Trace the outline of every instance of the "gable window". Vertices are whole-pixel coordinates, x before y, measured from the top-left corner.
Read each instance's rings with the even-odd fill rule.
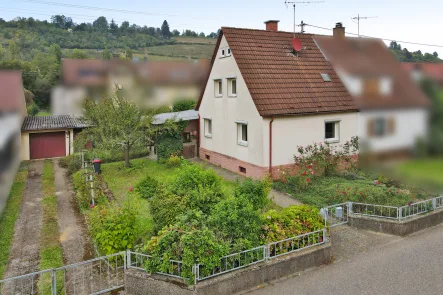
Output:
[[[237,87],[236,78],[229,78],[227,79],[228,83],[228,96],[231,97],[236,97],[237,95]]]
[[[212,120],[210,119],[204,119],[204,133],[205,137],[212,137]]]
[[[214,80],[214,93],[215,97],[222,97],[223,93],[222,90],[223,88],[222,81],[221,79],[218,79]]]
[[[228,46],[226,49],[226,56],[231,56],[231,50]]]
[[[325,121],[325,141],[331,143],[335,143],[340,141],[339,136],[339,131],[340,121],[338,120],[334,120],[330,121]]]
[[[221,56],[220,54],[221,59],[223,57],[225,57],[225,50],[223,47],[221,50]]]
[[[245,122],[237,122],[237,135],[238,139],[237,141],[239,145],[247,146],[248,144],[248,124]]]

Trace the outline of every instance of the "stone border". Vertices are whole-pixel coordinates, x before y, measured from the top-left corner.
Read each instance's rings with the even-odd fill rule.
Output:
[[[400,236],[405,236],[418,231],[443,223],[443,210],[437,210],[426,214],[420,215],[400,221],[359,215],[348,215],[348,225],[360,229],[373,231],[385,233]]]
[[[200,282],[194,286],[188,286],[178,279],[157,275],[151,275],[142,271],[131,269],[125,272],[125,292],[129,295],[156,294],[175,295],[182,295],[201,294],[206,295],[231,294],[251,289],[269,282],[313,267],[317,267],[331,262],[331,244],[328,242],[322,245],[291,254],[285,255],[242,269],[208,279]]]

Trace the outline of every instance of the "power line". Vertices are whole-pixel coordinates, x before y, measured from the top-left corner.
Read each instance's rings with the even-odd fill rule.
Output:
[[[424,46],[433,47],[443,48],[443,45],[431,44],[425,43],[421,43],[408,41],[404,41],[392,39],[363,35],[355,34],[357,33],[346,32],[346,34],[363,37],[367,38],[371,38],[378,39],[385,41],[392,41],[400,43],[404,43],[407,44]],[[306,26],[310,26],[315,28],[327,30],[331,31],[334,29],[322,27],[309,24],[307,24],[305,23]]]

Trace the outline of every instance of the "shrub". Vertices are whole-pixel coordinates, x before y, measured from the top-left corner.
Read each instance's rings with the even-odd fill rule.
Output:
[[[237,197],[242,196],[246,197],[249,202],[253,205],[254,210],[262,210],[268,205],[270,201],[268,198],[272,183],[271,183],[270,179],[261,180],[259,181],[255,181],[249,178],[240,183],[237,183],[233,194]]]
[[[27,106],[27,110],[28,116],[33,116],[37,115],[40,110],[37,104],[33,101]]]
[[[181,129],[174,131],[164,131],[158,134],[156,141],[157,157],[159,162],[163,162],[167,160],[172,155],[181,155],[183,150],[183,139]]]
[[[166,191],[160,191],[156,194],[150,199],[150,211],[153,221],[153,229],[156,234],[160,230],[165,226],[170,225],[175,223],[176,217],[186,211],[187,207],[187,202],[186,198],[165,192]]]
[[[251,245],[257,246],[259,240],[260,230],[262,226],[262,219],[259,213],[245,195],[241,195],[237,196],[232,196],[225,199],[216,204],[213,209],[209,218],[209,222],[213,228],[217,230],[225,240],[229,241],[231,244],[235,244],[236,241],[245,240],[249,241]]]
[[[184,100],[180,100],[175,103],[174,104],[172,110],[173,112],[177,112],[182,111],[191,110],[195,108],[197,102],[193,99],[182,99]]]
[[[89,208],[91,202],[90,187],[87,186],[88,183],[85,180],[85,176],[83,171],[79,171],[73,174],[73,185],[76,192],[76,197],[80,208],[84,210]]]
[[[100,205],[93,208],[88,215],[90,220],[91,229],[91,233],[95,243],[102,254],[107,255],[133,248],[137,234],[136,221],[136,217],[138,213],[138,204],[134,203],[133,200],[129,200],[124,203],[123,208],[116,205],[109,206]]]
[[[264,222],[262,234],[260,237],[263,243],[269,243],[281,240],[324,228],[324,221],[320,214],[318,209],[314,207],[306,205],[302,205],[296,206],[292,205],[281,210],[282,211],[270,210],[263,214]]]
[[[59,166],[67,169],[68,176],[69,175],[71,175],[80,170],[82,165],[80,156],[75,154],[76,155],[71,155],[64,157],[59,160]]]
[[[91,160],[95,158],[97,158],[101,159],[103,163],[110,163],[115,162],[124,161],[124,154],[121,153],[121,150],[116,151],[108,150],[104,150],[94,149],[85,153],[85,158],[89,160]],[[145,147],[135,147],[130,150],[130,159],[132,159],[144,157],[149,155],[150,153],[149,149]]]
[[[150,176],[147,176],[143,179],[136,185],[135,190],[140,196],[140,197],[148,199],[152,198],[156,193],[158,189],[159,185],[158,181]]]
[[[166,161],[166,166],[170,168],[178,167],[182,164],[183,160],[183,157],[174,155],[171,155]]]

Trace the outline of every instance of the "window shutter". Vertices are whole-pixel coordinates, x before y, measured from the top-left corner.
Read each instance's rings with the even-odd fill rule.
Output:
[[[387,125],[388,131],[387,129],[389,135],[390,133],[391,135],[395,133],[395,119],[396,118],[392,117],[388,119],[388,127]]]
[[[374,119],[370,119],[369,121],[368,119],[367,128],[367,133],[369,137],[373,137],[375,136],[376,120]]]

